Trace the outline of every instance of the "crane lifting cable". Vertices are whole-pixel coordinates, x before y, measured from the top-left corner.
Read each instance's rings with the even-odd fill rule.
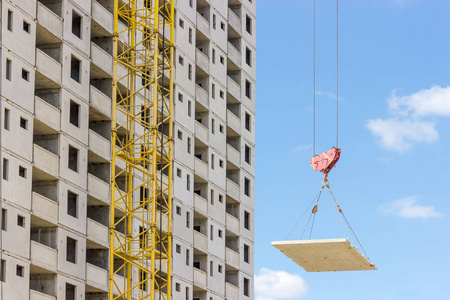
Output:
[[[331,190],[328,180],[328,174],[336,164],[340,158],[341,154],[341,150],[338,146],[338,102],[339,98],[338,93],[338,16],[339,12],[338,7],[340,3],[336,0],[336,146],[321,154],[316,155],[315,150],[316,133],[315,126],[316,119],[315,106],[316,83],[315,72],[315,19],[316,15],[315,10],[315,0],[314,1],[314,7],[313,46],[314,50],[313,85],[313,150],[314,156],[310,161],[311,167],[315,170],[323,173],[323,180],[321,188],[319,192],[311,202],[284,241],[272,242],[272,245],[278,249],[300,266],[309,272],[342,271],[365,270],[377,270],[376,266],[372,264],[354,231],[344,214],[342,209]],[[328,191],[346,238],[332,239],[311,239],[316,218],[319,211],[319,202],[325,187]],[[287,240],[309,210],[311,210],[310,214],[299,240]],[[309,240],[301,240],[307,230],[309,230]]]

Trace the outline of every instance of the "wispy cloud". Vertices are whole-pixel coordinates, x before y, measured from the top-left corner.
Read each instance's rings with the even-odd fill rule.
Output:
[[[297,146],[288,150],[290,151],[288,152],[293,153],[300,153],[308,150],[311,149],[312,146],[310,145],[300,145],[298,146]]]
[[[330,99],[334,99],[335,101],[336,97],[336,94],[332,92],[328,91],[316,91],[316,95],[323,96],[324,96]],[[342,101],[343,99],[342,97],[338,97],[339,101]]]
[[[255,276],[255,300],[265,300],[288,299],[297,299],[305,294],[306,294],[308,288],[306,283],[299,275],[293,274],[283,271],[276,271],[262,267],[258,275]]]
[[[429,89],[424,89],[412,94],[404,96],[398,96],[394,89],[388,101],[388,109],[392,117],[384,119],[379,118],[366,121],[366,126],[379,140],[380,145],[386,149],[401,152],[411,149],[415,144],[424,142],[431,143],[439,139],[439,135],[435,127],[436,123],[432,117],[446,117],[450,116],[450,87],[433,86]]]
[[[412,196],[410,197],[401,199],[391,202],[380,205],[377,210],[380,213],[386,215],[393,215],[398,216],[402,218],[420,218],[424,219],[441,217],[444,214],[436,210],[434,206],[425,206],[418,204],[417,196]]]

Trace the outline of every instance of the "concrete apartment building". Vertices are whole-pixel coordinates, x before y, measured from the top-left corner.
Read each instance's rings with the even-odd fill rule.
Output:
[[[0,188],[1,230],[0,300],[26,299],[108,300],[110,182],[113,56],[113,18],[114,0],[2,0],[1,5],[0,161],[2,173]],[[175,49],[173,210],[172,299],[183,300],[253,299],[254,199],[256,0],[176,0]]]

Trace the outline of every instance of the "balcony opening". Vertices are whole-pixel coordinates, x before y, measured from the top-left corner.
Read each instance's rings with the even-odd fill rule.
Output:
[[[72,33],[76,36],[81,39],[82,17],[73,10],[72,11]]]
[[[68,168],[76,172],[78,172],[78,154],[79,150],[69,145],[68,162]]]
[[[71,73],[70,75],[72,79],[79,83],[80,83],[81,73],[81,61],[74,56],[72,54],[71,59]]]
[[[108,206],[104,206],[98,205],[100,206],[88,206],[87,209],[87,217],[105,226],[109,226],[109,217],[110,215]]]
[[[55,293],[56,283],[56,276],[54,275],[40,274],[30,274],[30,289],[50,296],[54,297]]]
[[[77,127],[79,127],[79,119],[80,109],[80,105],[72,100],[70,100],[70,115],[69,120],[71,124]]]
[[[56,238],[57,236],[56,227],[32,227],[31,230],[31,240],[56,250],[57,241]]]
[[[76,298],[76,286],[72,285],[73,284],[66,283],[65,290],[65,300],[75,300]]]
[[[231,202],[227,200],[226,208],[226,212],[232,216],[238,219],[239,219],[239,203],[237,203]]]
[[[77,242],[76,240],[69,237],[67,237],[66,242],[66,261],[76,264],[77,248]]]
[[[108,270],[109,257],[109,253],[107,249],[87,249],[86,252],[86,262],[92,265],[96,266],[105,270]]]
[[[78,218],[78,195],[70,191],[68,191],[67,202],[67,214],[75,218]]]

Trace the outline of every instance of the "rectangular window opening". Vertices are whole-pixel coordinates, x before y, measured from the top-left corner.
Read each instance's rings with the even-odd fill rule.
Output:
[[[250,34],[252,34],[252,20],[247,14],[246,16],[246,31]]]
[[[0,280],[1,282],[5,282],[6,280],[6,261],[2,259],[1,261],[0,268]]]
[[[81,73],[81,61],[74,56],[72,54],[71,59],[71,78],[77,82],[80,83]]]
[[[246,111],[245,116],[245,128],[247,131],[251,131],[251,118],[250,113],[249,115]]]
[[[25,81],[29,81],[29,71],[26,70],[22,68],[22,79],[27,80]]]
[[[8,230],[7,229],[7,211],[6,209],[2,209],[2,214],[1,225],[1,229],[4,231]]]
[[[245,146],[245,162],[249,164],[250,166],[251,162],[251,148],[246,145]]]
[[[10,81],[11,81],[11,75],[12,61],[10,59],[6,59],[6,71],[5,78]]]
[[[16,275],[20,277],[24,277],[24,267],[19,265],[16,265]]]
[[[250,230],[250,213],[246,211],[244,211],[244,228]]]
[[[249,263],[249,251],[250,247],[248,245],[244,244],[244,262]]]
[[[246,47],[246,55],[245,53],[246,63],[247,65],[251,66],[252,54],[251,50],[250,49]]]
[[[71,100],[70,101],[70,116],[69,120],[71,124],[77,127],[79,127],[79,121],[80,109],[80,105],[77,103]]]
[[[250,295],[250,280],[246,278],[244,278],[244,287],[243,292],[245,296],[249,297]]]
[[[67,237],[66,242],[66,261],[76,264],[77,250],[77,240]]]
[[[4,114],[4,128],[5,130],[9,130],[10,120],[10,110],[6,108],[5,107]]]
[[[186,249],[186,265],[189,266],[190,264],[190,250],[188,249]]]
[[[27,169],[21,166],[19,166],[19,176],[23,178],[26,178],[26,175]]]
[[[81,39],[81,33],[82,21],[82,17],[73,10],[72,11],[72,33],[76,36]]]
[[[68,168],[76,172],[78,172],[78,152],[79,150],[69,145],[68,162]]]
[[[12,32],[13,30],[13,12],[10,10],[8,10],[7,19],[7,29]]]
[[[73,284],[66,283],[65,292],[65,300],[75,300],[76,298],[76,286],[72,285]]]
[[[28,22],[24,21],[23,22],[23,30],[28,33],[30,33],[30,24]]]
[[[251,85],[250,81],[246,80],[245,81],[245,96],[250,99],[251,99]]]
[[[22,117],[20,117],[20,127],[26,130],[27,130],[28,126],[28,120]]]
[[[78,195],[70,191],[68,191],[67,202],[67,214],[75,218],[78,218]]]
[[[2,172],[3,174],[3,178],[4,180],[8,180],[9,178],[9,160],[4,158],[3,161],[3,168]]]
[[[249,197],[250,197],[250,180],[248,178],[244,178],[244,194]]]

